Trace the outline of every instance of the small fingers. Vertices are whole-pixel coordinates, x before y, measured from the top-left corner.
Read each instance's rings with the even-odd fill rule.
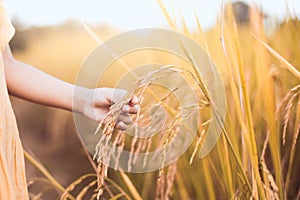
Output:
[[[122,121],[119,121],[116,125],[115,127],[120,130],[124,130],[123,131],[127,129],[128,126]]]
[[[119,123],[121,121],[125,123],[127,125],[131,124],[133,121],[131,117],[128,113],[121,113],[118,118]]]
[[[132,114],[136,114],[138,112],[139,108],[140,107],[136,104],[134,105],[124,105],[122,109],[123,112]]]
[[[128,113],[121,113],[118,118],[118,121],[115,127],[118,129],[122,130],[126,130],[128,127],[128,125],[132,124],[133,121],[131,117]]]
[[[139,103],[139,100],[137,96],[134,96],[129,103],[131,105],[135,105]]]

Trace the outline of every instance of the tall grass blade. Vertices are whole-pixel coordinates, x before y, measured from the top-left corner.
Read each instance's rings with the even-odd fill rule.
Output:
[[[285,66],[287,70],[288,70],[295,76],[299,79],[300,79],[300,72],[291,64],[282,56],[278,53],[266,43],[259,38],[255,35],[252,36],[265,47],[266,47],[267,50]]]

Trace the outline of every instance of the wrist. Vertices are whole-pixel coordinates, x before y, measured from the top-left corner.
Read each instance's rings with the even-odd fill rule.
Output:
[[[86,108],[88,104],[89,106],[90,100],[91,99],[93,99],[92,94],[93,96],[92,90],[87,88],[76,86],[75,86],[73,94],[72,103],[72,111],[80,114],[84,114]]]

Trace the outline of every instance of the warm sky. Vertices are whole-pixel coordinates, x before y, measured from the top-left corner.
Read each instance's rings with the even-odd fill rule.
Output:
[[[27,25],[49,25],[61,23],[69,18],[82,20],[91,23],[107,23],[128,30],[161,26],[167,23],[160,9],[156,0],[4,0],[5,7],[12,18],[16,16],[19,20]],[[195,27],[194,10],[196,8],[201,23],[204,28],[208,28],[213,25],[219,12],[221,0],[163,0],[164,4],[169,8],[169,12],[172,13],[170,1],[172,2],[174,13],[182,13],[190,27]],[[265,12],[281,19],[286,15],[287,8],[286,4],[287,2],[291,11],[298,16],[300,16],[300,0],[246,0],[254,5],[260,5]]]

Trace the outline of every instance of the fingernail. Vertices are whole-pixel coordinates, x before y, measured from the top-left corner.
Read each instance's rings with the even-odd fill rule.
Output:
[[[138,103],[138,97],[136,95],[134,98],[133,96],[132,103]]]
[[[124,113],[125,112],[129,112],[130,109],[128,105],[125,105],[123,108]]]
[[[133,107],[138,111],[140,107],[138,106],[140,105],[134,105]]]

